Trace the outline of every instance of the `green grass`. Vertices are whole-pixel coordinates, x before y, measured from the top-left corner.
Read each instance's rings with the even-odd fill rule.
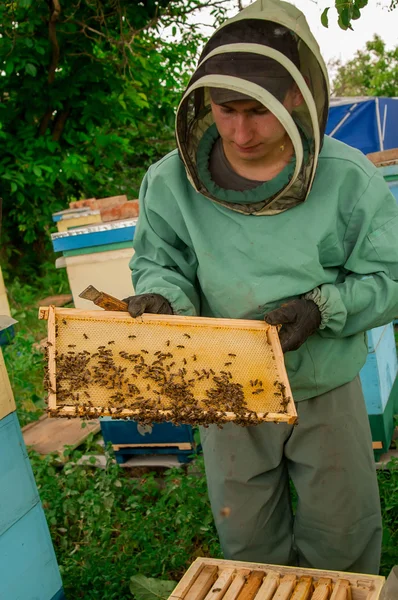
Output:
[[[54,456],[41,457],[31,452],[30,457],[61,571],[67,598],[79,599],[127,600],[132,598],[129,588],[129,577],[139,574],[157,578],[178,580],[189,565],[198,556],[220,557],[221,553],[209,505],[202,458],[195,461],[196,474],[180,469],[169,470],[161,479],[153,473],[144,475],[138,479],[132,479],[127,472],[109,460],[106,470],[77,465],[83,451],[65,451],[69,459],[64,468]],[[46,336],[46,323],[37,319],[38,300],[43,297],[69,291],[65,271],[56,271],[50,264],[46,269],[23,280],[16,278],[7,281],[13,315],[18,321],[16,339],[3,350],[15,396],[21,426],[38,418],[44,411],[43,366],[43,353],[34,345]],[[388,470],[378,472],[384,525],[382,565],[382,574],[388,574],[393,565],[398,564],[398,461],[394,461]],[[84,449],[85,454],[99,452],[95,440],[90,434]]]

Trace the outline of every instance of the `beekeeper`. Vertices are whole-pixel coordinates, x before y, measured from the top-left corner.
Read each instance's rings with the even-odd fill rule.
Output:
[[[136,295],[129,299],[129,310],[133,317],[145,312],[264,320],[271,324],[282,324],[280,336],[299,418],[298,426],[270,423],[244,428],[229,423],[220,430],[215,425],[201,431],[210,501],[225,558],[239,560],[370,573],[378,573],[382,532],[379,497],[369,424],[358,374],[367,357],[366,330],[389,323],[398,313],[398,208],[381,175],[360,152],[324,135],[328,111],[329,88],[326,67],[304,17],[295,6],[276,0],[258,0],[220,27],[206,45],[177,111],[176,130],[178,148],[150,168],[141,184],[139,221],[134,242],[135,254],[131,264]],[[293,515],[289,479],[293,482],[299,500]]]

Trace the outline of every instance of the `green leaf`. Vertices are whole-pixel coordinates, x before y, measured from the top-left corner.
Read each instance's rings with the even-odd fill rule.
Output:
[[[36,166],[33,166],[33,172],[36,177],[41,177],[42,173],[40,168]]]
[[[166,600],[176,586],[176,582],[168,580],[163,580],[152,578],[148,578],[142,575],[138,575],[130,577],[130,592],[135,596],[136,600]]]
[[[33,64],[29,63],[28,62],[25,66],[25,69],[26,73],[34,77],[35,77],[37,73],[37,69]]]
[[[355,0],[355,3],[354,3],[357,8],[360,9],[364,8],[368,4],[368,0]]]
[[[172,35],[175,36],[176,36],[177,30],[176,26],[173,26],[172,29]]]
[[[6,75],[11,75],[14,69],[14,63],[10,60],[6,63],[5,70]]]
[[[32,0],[19,0],[19,6],[22,8],[29,8],[31,6],[32,2]]]
[[[11,182],[11,192],[13,193],[17,191],[17,186],[15,182]]]
[[[345,30],[349,28],[350,26],[351,16],[350,11],[347,7],[340,11],[338,23],[340,27],[341,28]]]
[[[330,8],[331,7],[326,7],[322,13],[321,18],[321,22],[324,27],[328,28],[328,12]]]
[[[358,5],[354,5],[353,7],[352,16],[352,20],[356,20],[360,18],[361,14],[360,9],[356,6]]]

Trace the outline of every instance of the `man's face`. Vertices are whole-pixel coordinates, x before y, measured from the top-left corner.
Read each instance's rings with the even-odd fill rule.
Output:
[[[216,104],[211,100],[211,106],[214,120],[220,135],[227,148],[229,155],[241,161],[258,161],[265,157],[282,144],[286,135],[286,131],[274,114],[257,101],[248,99],[231,102],[221,105]],[[291,89],[287,94],[283,104],[290,114],[294,107],[298,105],[296,90]]]

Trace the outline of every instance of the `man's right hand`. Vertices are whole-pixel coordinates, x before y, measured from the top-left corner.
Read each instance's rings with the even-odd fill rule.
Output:
[[[131,296],[122,300],[128,304],[128,311],[133,318],[135,318],[145,313],[173,315],[173,311],[169,302],[162,296],[158,294],[143,294]]]

